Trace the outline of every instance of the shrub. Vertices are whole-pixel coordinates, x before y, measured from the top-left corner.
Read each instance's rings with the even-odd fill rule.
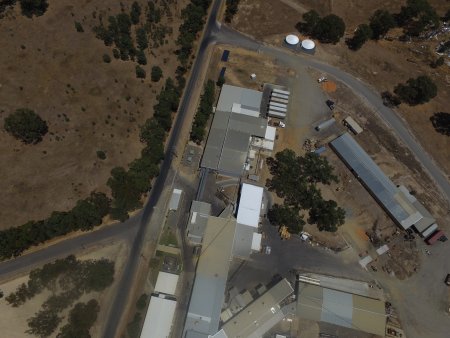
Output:
[[[146,73],[144,69],[138,65],[136,65],[135,70],[137,79],[138,78],[146,78]]]
[[[238,10],[238,7],[240,0],[226,0],[225,23],[226,22],[230,24],[235,14],[237,14]]]
[[[372,31],[372,39],[378,40],[388,32],[391,28],[395,27],[395,22],[394,18],[388,11],[384,10],[376,10],[370,19],[370,23],[369,25]]]
[[[80,22],[75,21],[74,24],[77,32],[84,32],[84,30]]]
[[[348,46],[351,50],[355,50],[355,51],[361,48],[367,40],[369,40],[372,36],[372,30],[369,25],[365,24],[360,24],[362,25],[359,25],[353,37],[352,38],[347,40],[346,42]]]
[[[46,122],[38,115],[34,111],[24,108],[23,109],[19,109],[5,118],[4,126],[5,130],[16,138],[20,140],[26,144],[34,144],[38,143],[42,141],[42,137],[48,132],[48,127]]]
[[[110,63],[111,61],[111,57],[107,54],[103,54],[103,58],[102,56],[104,62],[106,63]]]
[[[145,54],[142,50],[138,50],[136,53],[137,61],[140,65],[146,65],[147,63],[147,59]]]
[[[99,149],[96,153],[97,157],[102,160],[105,160],[106,158],[106,153],[104,151],[100,150]]]

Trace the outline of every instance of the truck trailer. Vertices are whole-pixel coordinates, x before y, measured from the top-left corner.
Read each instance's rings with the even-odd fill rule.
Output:
[[[269,109],[268,113],[267,113],[269,117],[273,117],[281,119],[285,119],[286,117],[286,113],[270,110]]]
[[[283,99],[275,97],[271,97],[270,102],[274,102],[288,104],[289,100],[287,99]]]
[[[288,91],[275,88],[275,89],[272,90],[272,93],[277,93],[287,95],[289,96],[290,94],[290,92]]]
[[[272,106],[284,108],[287,108],[287,105],[282,103],[279,103],[271,101],[270,100],[269,105]]]
[[[278,106],[269,105],[269,110],[272,110],[286,113],[287,112],[287,108],[277,107]]]
[[[285,100],[289,99],[289,96],[284,94],[277,93],[273,93],[272,91],[271,98],[275,97],[276,98],[287,99]]]

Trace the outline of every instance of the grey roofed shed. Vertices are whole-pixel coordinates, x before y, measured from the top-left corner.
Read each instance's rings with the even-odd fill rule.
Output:
[[[262,93],[251,89],[243,88],[225,84],[222,87],[216,110],[223,111],[231,111],[232,107],[234,103],[238,103],[242,105],[247,107],[247,109],[260,109],[261,102],[262,98]]]
[[[297,317],[317,321],[321,321],[370,333],[384,336],[386,325],[385,305],[383,301],[343,292],[311,284],[300,282],[297,300]]]
[[[349,133],[345,133],[331,142],[331,146],[341,158],[363,183],[372,195],[401,227],[407,229],[422,219],[423,217],[406,197],[383,172],[370,157],[353,138]]]
[[[206,226],[208,221],[208,218],[211,213],[211,204],[205,202],[197,201],[193,201],[191,205],[190,214],[188,223],[187,228],[187,236],[192,243],[197,244],[201,244]]]
[[[284,317],[284,314],[281,310],[280,303],[293,293],[293,289],[289,282],[285,279],[284,278],[261,296],[255,300],[242,310],[238,314],[227,321],[222,327],[227,337],[258,338],[265,334],[268,329],[269,329]]]
[[[230,262],[232,255],[233,240],[236,226],[236,220],[231,218],[209,217],[204,235],[201,254],[197,266],[195,279],[185,323],[184,332],[193,331],[202,334],[214,335],[218,330],[222,305],[224,300],[226,284]]]
[[[180,202],[182,191],[183,190],[177,189],[173,189],[172,195],[169,204],[169,210],[174,210],[175,212],[178,208]]]

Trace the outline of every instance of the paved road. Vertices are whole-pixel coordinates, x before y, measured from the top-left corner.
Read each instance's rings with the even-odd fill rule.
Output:
[[[383,105],[383,103],[378,91],[346,72],[331,65],[323,63],[308,55],[300,54],[295,54],[285,49],[264,45],[244,35],[223,25],[214,37],[214,42],[221,44],[228,44],[236,46],[266,54],[270,56],[284,64],[295,68],[303,66],[312,67],[333,77],[347,86],[356,94],[359,96],[378,113],[381,118],[394,132],[412,152],[441,190],[449,203],[450,201],[450,185],[449,180],[427,152],[423,148],[411,133],[403,120],[391,109]]]

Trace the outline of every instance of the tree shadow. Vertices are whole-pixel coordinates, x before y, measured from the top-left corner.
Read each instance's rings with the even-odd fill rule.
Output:
[[[430,121],[432,122],[433,126],[438,133],[448,136],[450,136],[450,114],[445,112],[437,112],[439,113],[434,113],[432,117],[430,117]]]

